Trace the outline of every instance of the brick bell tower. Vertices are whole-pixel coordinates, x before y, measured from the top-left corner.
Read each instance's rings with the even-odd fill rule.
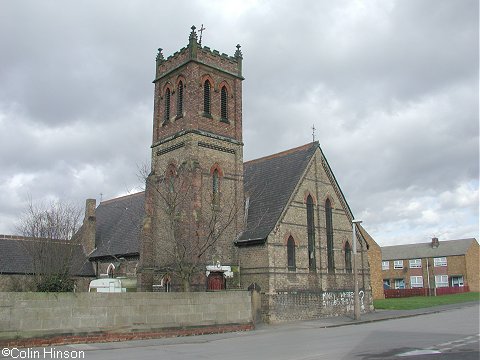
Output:
[[[196,280],[198,289],[204,290],[206,285],[206,270],[215,264],[220,268],[235,265],[236,259],[234,241],[243,229],[244,221],[242,114],[242,55],[238,44],[233,57],[201,45],[198,40],[196,29],[193,25],[187,46],[165,59],[160,48],[156,58],[153,128],[151,171],[146,184],[146,213],[141,236],[139,283],[141,290],[151,291],[153,285],[162,283],[162,277],[170,277],[166,268],[173,262],[175,241],[172,237],[172,222],[165,213],[165,196],[162,192],[167,186],[172,193],[184,196],[178,203],[183,223],[176,232],[193,241],[207,236],[206,223],[212,224],[212,219],[219,222],[213,226],[220,236],[206,251],[201,261],[204,275]],[[176,287],[172,278],[172,286]]]

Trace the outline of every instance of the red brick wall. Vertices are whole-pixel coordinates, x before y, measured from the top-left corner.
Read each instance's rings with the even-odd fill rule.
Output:
[[[224,218],[233,214],[233,219],[216,243],[204,254],[205,265],[212,263],[213,259],[220,261],[222,265],[237,265],[233,241],[243,229],[244,202],[243,189],[242,98],[241,58],[229,56],[201,47],[191,35],[189,46],[165,60],[158,60],[155,81],[152,158],[152,173],[147,182],[146,193],[147,218],[145,219],[141,244],[140,269],[143,274],[139,282],[143,288],[148,289],[155,280],[151,271],[164,267],[172,259],[171,236],[167,233],[168,225],[164,209],[166,203],[159,194],[159,188],[168,168],[172,166],[177,169],[184,164],[192,164],[192,169],[185,178],[190,178],[192,185],[189,191],[196,193],[192,198],[192,209],[185,203],[185,227],[196,233],[190,220],[198,215],[207,218],[211,212],[212,174],[212,167],[219,168],[221,173],[218,209]],[[204,116],[204,81],[207,77],[211,83],[211,117]],[[221,88],[224,84],[228,90],[228,122],[221,121]],[[183,83],[183,113],[177,117],[177,85],[180,79]],[[168,86],[171,90],[170,111],[170,118],[165,122],[165,90]],[[205,289],[205,284],[198,284],[200,289]]]

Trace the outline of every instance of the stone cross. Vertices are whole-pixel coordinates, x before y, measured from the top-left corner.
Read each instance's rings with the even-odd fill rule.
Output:
[[[200,35],[199,42],[200,46],[201,45],[202,39],[202,35],[204,30],[206,30],[206,27],[205,29],[202,23],[200,30],[199,28]]]

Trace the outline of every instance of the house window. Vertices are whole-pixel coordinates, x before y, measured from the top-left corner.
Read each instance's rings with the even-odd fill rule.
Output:
[[[455,287],[463,287],[464,285],[464,281],[463,276],[459,275],[457,276],[451,276],[450,279],[450,286]]]
[[[211,85],[209,81],[210,80],[206,80],[204,84],[204,115],[211,116]]]
[[[228,94],[227,90],[225,86],[224,85],[221,89],[221,120],[228,122]]]
[[[325,203],[326,228],[327,236],[327,249],[328,271],[333,273],[334,269],[334,264],[333,241],[333,227],[332,210],[331,203],[328,198]]]
[[[167,88],[164,99],[165,99],[165,103],[164,118],[164,123],[168,123],[170,119],[170,99],[171,95],[170,93],[170,89]]]
[[[382,261],[382,270],[389,270],[389,261]]]
[[[413,288],[422,288],[423,286],[423,277],[421,276],[411,276],[410,279],[410,287]]]
[[[309,270],[313,271],[316,269],[315,252],[315,237],[314,214],[314,204],[313,199],[311,195],[309,195],[306,202],[307,204],[307,222],[308,244]]]
[[[351,248],[349,242],[346,242],[345,247],[345,268],[347,273],[352,273],[352,255]]]
[[[383,286],[384,290],[387,290],[391,288],[391,286],[390,279],[383,279]]]
[[[421,260],[422,259],[410,259],[409,262],[409,267],[412,268],[420,268],[422,267]]]
[[[177,118],[179,118],[183,116],[183,83],[181,80],[178,84],[177,91]]]
[[[448,275],[436,275],[435,278],[435,286],[436,288],[443,287],[448,287]]]
[[[447,265],[447,258],[445,257],[437,257],[439,258],[434,258],[434,267],[446,267]]]
[[[403,269],[403,260],[395,260],[394,263],[394,269]]]
[[[395,279],[394,285],[395,283],[395,289],[405,289],[405,282],[403,278]]]
[[[295,271],[296,269],[295,250],[295,244],[294,240],[292,236],[291,235],[288,239],[287,244],[287,258],[288,270],[291,271]]]

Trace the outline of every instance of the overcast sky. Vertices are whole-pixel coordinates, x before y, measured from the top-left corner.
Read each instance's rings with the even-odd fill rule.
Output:
[[[158,1],[150,0],[56,1],[0,0],[0,233],[15,233],[15,222],[29,200],[68,199],[83,204],[86,198],[107,199],[131,192],[140,185],[136,176],[138,163],[149,161],[152,129],[154,61],[158,47],[167,56],[187,45],[191,25],[205,25],[202,44],[233,56],[237,42],[243,46],[243,89],[244,159],[248,160],[311,142],[314,123],[317,137],[356,218],[362,219],[367,230],[380,245],[429,241],[434,234],[442,240],[479,236],[479,161],[479,12],[477,0],[279,1],[246,0]]]

